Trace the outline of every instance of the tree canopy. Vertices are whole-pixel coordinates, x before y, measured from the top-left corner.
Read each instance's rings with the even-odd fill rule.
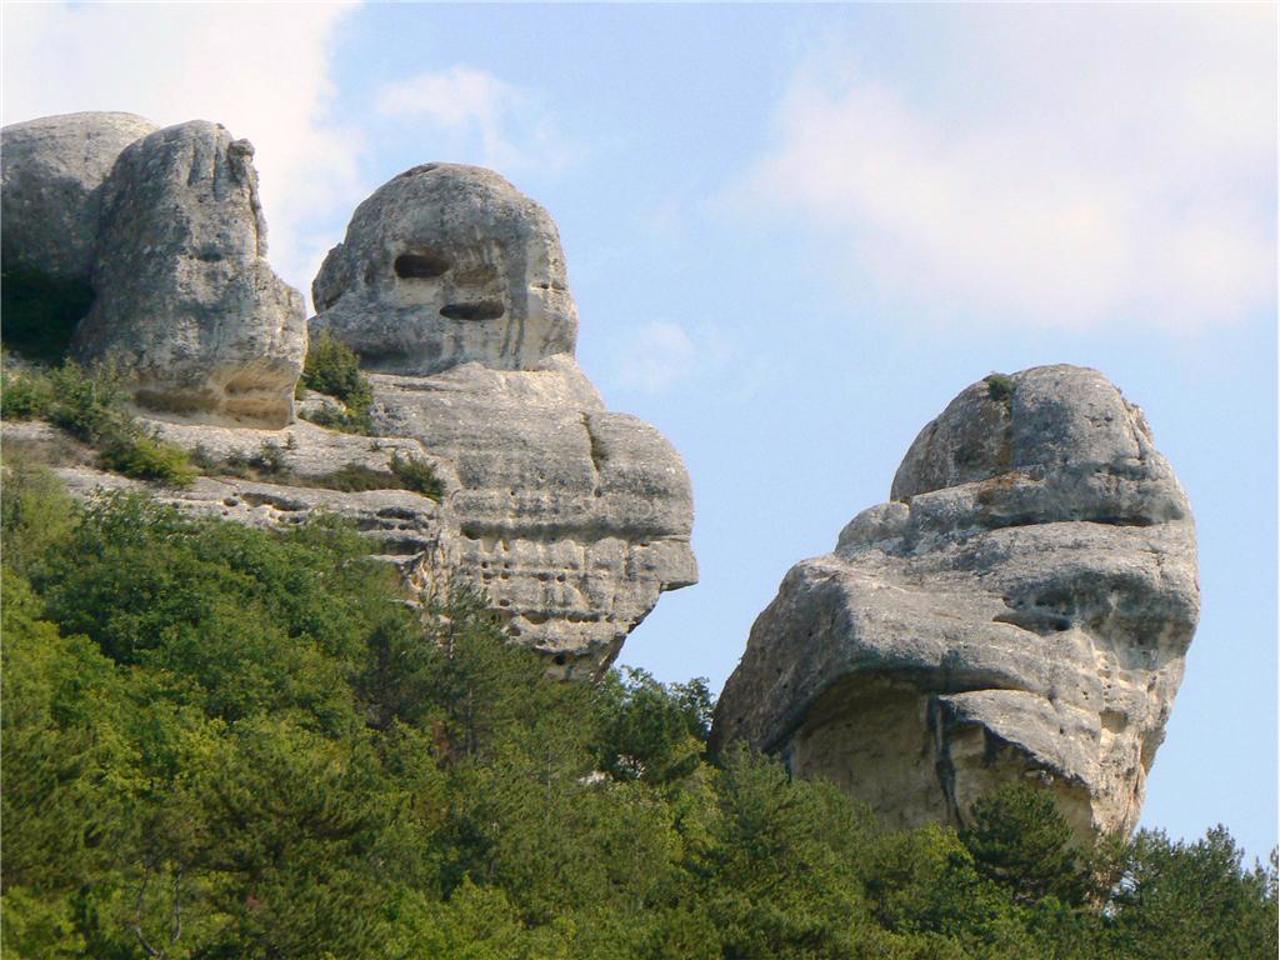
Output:
[[[481,598],[458,584],[445,602],[418,608],[354,531],[325,520],[277,533],[182,515],[138,495],[112,495],[78,507],[47,472],[7,465],[3,515],[3,945],[12,957],[187,958],[783,958],[1273,958],[1276,954],[1276,865],[1247,867],[1225,828],[1189,844],[1149,831],[1114,849],[1077,850],[1047,795],[1021,788],[984,800],[965,834],[937,826],[893,834],[829,784],[793,781],[777,761],[738,747],[715,759],[705,753],[711,698],[704,681],[667,685],[640,671],[614,672],[598,685],[548,680],[537,657],[512,646]]]

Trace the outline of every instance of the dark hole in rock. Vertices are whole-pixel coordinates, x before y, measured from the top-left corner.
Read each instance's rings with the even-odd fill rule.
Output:
[[[30,360],[52,364],[61,362],[68,354],[72,337],[79,322],[89,311],[94,299],[94,291],[86,281],[54,278],[32,270],[5,266],[0,274],[0,313],[3,317],[3,344]]]
[[[433,251],[426,250],[402,254],[395,259],[394,268],[397,275],[405,279],[429,279],[441,276],[451,268],[452,264],[446,257]]]
[[[554,663],[557,665],[564,665],[567,661],[566,655],[562,653],[558,654],[554,657]]]
[[[454,304],[447,305],[440,310],[440,314],[446,318],[458,320],[489,320],[501,317],[505,312],[503,304],[497,301],[481,301],[476,303]]]

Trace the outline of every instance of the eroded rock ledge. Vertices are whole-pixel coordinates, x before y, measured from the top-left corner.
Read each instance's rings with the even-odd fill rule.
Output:
[[[974,799],[1003,781],[1030,776],[1053,790],[1079,833],[1129,831],[1138,822],[1148,773],[1164,732],[1199,614],[1194,527],[1189,504],[1170,466],[1155,448],[1144,416],[1097,370],[1052,365],[980,381],[962,392],[916,439],[894,479],[891,501],[861,512],[841,533],[833,553],[796,564],[752,629],[744,657],[726,685],[716,710],[713,745],[740,739],[783,756],[797,776],[829,778],[874,809],[888,827],[908,827],[931,821],[962,824]]]

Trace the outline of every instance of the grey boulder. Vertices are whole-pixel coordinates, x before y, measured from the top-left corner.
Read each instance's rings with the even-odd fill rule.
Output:
[[[0,134],[0,182],[0,215],[3,219],[2,254],[5,271],[26,270],[57,280],[90,281],[97,245],[103,187],[120,153],[133,142],[157,129],[152,123],[134,114],[87,112],[41,118],[4,127]]]
[[[112,359],[131,375],[138,404],[153,411],[229,424],[282,427],[293,418],[293,392],[306,351],[306,322],[302,296],[275,276],[266,259],[266,227],[259,200],[252,145],[234,138],[222,125],[193,121],[159,130],[130,145],[120,155],[103,193],[98,252],[92,276],[97,300],[74,334],[73,351],[84,363]]]
[[[1030,779],[1051,790],[1080,837],[1129,831],[1139,820],[1148,772],[1162,739],[1198,618],[1199,600],[1194,527],[1189,504],[1169,464],[1155,448],[1145,417],[1097,370],[1053,365],[977,382],[959,395],[915,440],[894,479],[891,501],[862,512],[844,528],[832,553],[796,564],[752,629],[745,654],[718,701],[712,739],[717,750],[738,739],[783,756],[795,775],[830,778],[896,828],[936,821],[964,825],[975,798],[1010,780]]]

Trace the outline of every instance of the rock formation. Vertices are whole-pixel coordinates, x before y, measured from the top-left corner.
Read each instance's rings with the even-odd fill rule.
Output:
[[[565,674],[600,671],[615,658],[625,638],[655,604],[660,592],[696,582],[696,567],[689,543],[693,509],[688,478],[678,454],[657,431],[633,417],[609,412],[573,358],[577,320],[556,227],[547,212],[491,171],[456,165],[427,163],[396,177],[357,208],[343,243],[330,252],[312,289],[319,313],[311,320],[313,335],[325,328],[350,345],[373,370],[375,433],[412,438],[455,465],[459,488],[448,503],[458,531],[456,557],[510,617],[513,636],[550,656]]]
[[[1169,464],[1156,450],[1145,419],[1100,372],[1053,365],[986,379],[964,390],[915,440],[894,479],[890,502],[862,511],[841,533],[833,553],[796,564],[753,627],[743,659],[723,690],[716,712],[712,743],[719,748],[738,738],[783,756],[795,775],[828,778],[873,808],[890,828],[940,821],[962,824],[974,799],[1003,782],[1027,776],[1047,785],[1078,833],[1130,831],[1139,819],[1146,778],[1163,734],[1197,620],[1199,603],[1194,530],[1189,504]]]
[[[303,297],[276,277],[266,262],[266,235],[249,142],[234,140],[222,126],[198,120],[156,131],[148,122],[128,114],[74,114],[4,128],[4,265],[52,278],[88,282],[96,298],[76,331],[73,348],[76,359],[89,363],[110,358],[132,376],[136,401],[148,409],[218,422],[282,427],[292,419],[293,391],[307,347]]]
[[[547,212],[490,170],[443,164],[420,165],[393,179],[357,208],[344,241],[329,254],[312,289],[319,313],[309,322],[353,346],[371,373],[373,436],[355,436],[288,420],[305,342],[300,300],[269,271],[250,147],[219,126],[198,121],[149,133],[126,147],[95,187],[92,274],[98,298],[75,332],[75,349],[86,360],[115,356],[131,371],[148,430],[186,448],[200,448],[208,473],[188,488],[158,491],[160,498],[188,510],[259,525],[289,524],[321,511],[350,517],[419,588],[431,588],[440,569],[455,569],[486,591],[494,607],[509,616],[511,637],[544,653],[562,675],[596,674],[613,661],[627,635],[650,612],[661,592],[694,583],[698,575],[689,542],[693,509],[688,476],[678,455],[655,429],[631,416],[609,412],[573,358],[578,323],[556,227]],[[43,424],[5,424],[5,442],[53,461],[74,493],[142,485],[99,470],[94,454]],[[394,455],[428,463],[442,483],[441,501],[398,487],[389,463]],[[348,492],[329,488],[345,469],[385,480],[388,488]],[[58,149],[80,149],[87,120],[77,119]],[[243,470],[264,449],[285,468]],[[15,228],[20,236],[39,236],[46,213]]]

